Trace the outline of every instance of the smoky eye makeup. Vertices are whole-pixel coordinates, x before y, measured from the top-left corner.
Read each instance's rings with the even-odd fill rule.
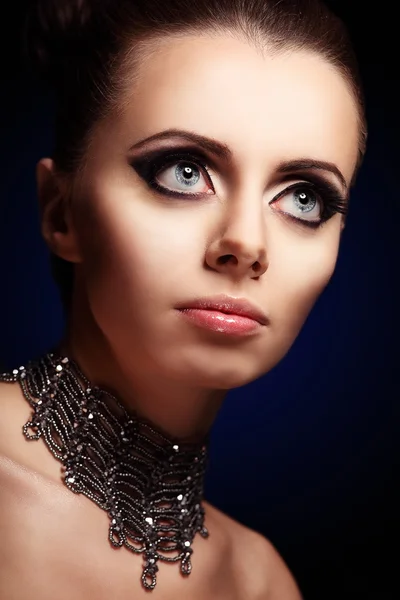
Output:
[[[216,170],[216,166],[210,157],[204,152],[197,147],[178,147],[158,149],[154,149],[139,157],[130,158],[129,163],[137,173],[150,188],[161,194],[174,197],[195,197],[204,196],[204,193],[177,191],[172,190],[161,185],[157,181],[157,175],[169,167],[180,163],[184,163],[189,166],[193,167],[203,174],[214,193],[215,191],[209,170]]]
[[[158,194],[167,198],[185,199],[194,200],[208,196],[215,191],[211,175],[209,169],[217,172],[218,168],[212,158],[196,146],[165,147],[150,150],[136,157],[129,157],[129,164],[149,188]],[[299,171],[288,173],[280,180],[279,184],[290,183],[280,190],[269,203],[272,209],[286,219],[311,229],[317,229],[338,213],[346,216],[348,207],[348,198],[337,185],[319,171],[307,169],[303,172]],[[208,193],[174,190],[166,187],[158,182],[157,177],[168,168],[179,164],[184,165],[188,172],[194,172],[203,178],[209,189]],[[279,202],[291,194],[295,197],[293,207],[298,209],[298,217],[291,212],[279,209]],[[318,219],[307,219],[307,204],[310,200],[313,206],[317,202],[320,208]],[[302,218],[303,213],[306,218]]]
[[[307,202],[318,203],[320,207],[319,218],[312,220],[294,216],[293,214],[277,209],[291,221],[299,222],[308,228],[317,229],[331,219],[334,215],[339,213],[345,217],[348,212],[348,193],[343,193],[340,188],[319,172],[313,172],[308,170],[304,173],[297,173],[287,175],[282,183],[292,181],[293,183],[281,190],[269,203],[273,205],[291,194],[297,197],[295,203],[299,209],[300,213],[307,215]]]

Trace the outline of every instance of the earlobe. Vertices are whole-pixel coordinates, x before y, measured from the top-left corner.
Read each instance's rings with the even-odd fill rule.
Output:
[[[56,172],[54,162],[51,158],[43,158],[37,163],[36,172],[37,187],[40,209],[42,234],[48,246],[52,253],[67,261],[76,263],[81,262],[81,260],[77,238],[71,215],[70,204],[68,200],[67,187]]]

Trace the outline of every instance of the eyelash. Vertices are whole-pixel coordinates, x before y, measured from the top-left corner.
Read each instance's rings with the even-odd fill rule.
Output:
[[[131,165],[145,182],[153,189],[163,195],[179,198],[190,198],[203,196],[203,193],[195,193],[175,192],[165,188],[156,182],[156,176],[166,168],[180,162],[186,162],[204,170],[213,189],[212,181],[207,164],[207,158],[197,151],[176,151],[167,150],[157,152],[143,158],[139,158],[131,161]],[[299,218],[287,212],[278,211],[290,220],[313,229],[318,229],[337,213],[347,215],[347,198],[342,196],[334,186],[315,174],[307,173],[308,180],[295,183],[289,186],[277,194],[269,203],[273,204],[292,190],[311,192],[315,194],[321,205],[321,216],[319,220],[313,221]]]

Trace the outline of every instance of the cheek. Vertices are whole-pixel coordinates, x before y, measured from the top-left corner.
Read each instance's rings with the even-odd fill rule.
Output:
[[[158,207],[153,208],[137,199],[133,203],[131,197],[127,200],[120,192],[117,204],[113,205],[106,201],[92,202],[92,208],[87,207],[85,222],[90,222],[90,236],[85,229],[80,230],[83,248],[83,260],[82,269],[86,290],[92,310],[99,319],[107,318],[111,325],[111,314],[115,322],[113,326],[117,326],[117,322],[128,325],[133,319],[149,325],[152,321],[144,318],[150,307],[156,314],[158,308],[164,307],[175,290],[179,289],[187,271],[192,269],[201,250],[197,222]],[[197,232],[197,239],[195,235],[194,227]]]
[[[323,231],[317,232],[315,238],[302,241],[294,240],[288,241],[280,246],[271,258],[270,266],[267,278],[270,282],[266,284],[273,325],[279,332],[282,339],[282,343],[291,345],[319,296],[325,288],[331,278],[335,268],[338,252],[340,236],[340,219],[328,224]]]

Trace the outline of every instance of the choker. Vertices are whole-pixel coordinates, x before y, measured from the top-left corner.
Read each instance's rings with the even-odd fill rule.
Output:
[[[0,375],[0,381],[19,382],[25,397],[33,409],[32,417],[22,428],[26,439],[32,441],[42,438],[55,458],[62,463],[62,480],[73,493],[83,494],[108,513],[110,521],[108,539],[115,548],[125,547],[134,553],[142,554],[144,559],[141,581],[144,589],[153,590],[157,582],[158,561],[179,562],[182,575],[189,575],[191,571],[192,542],[198,532],[205,538],[209,535],[204,523],[205,512],[202,503],[208,437],[200,444],[187,443],[169,437],[148,421],[125,409],[114,395],[91,384],[74,361],[51,352],[24,367]]]

